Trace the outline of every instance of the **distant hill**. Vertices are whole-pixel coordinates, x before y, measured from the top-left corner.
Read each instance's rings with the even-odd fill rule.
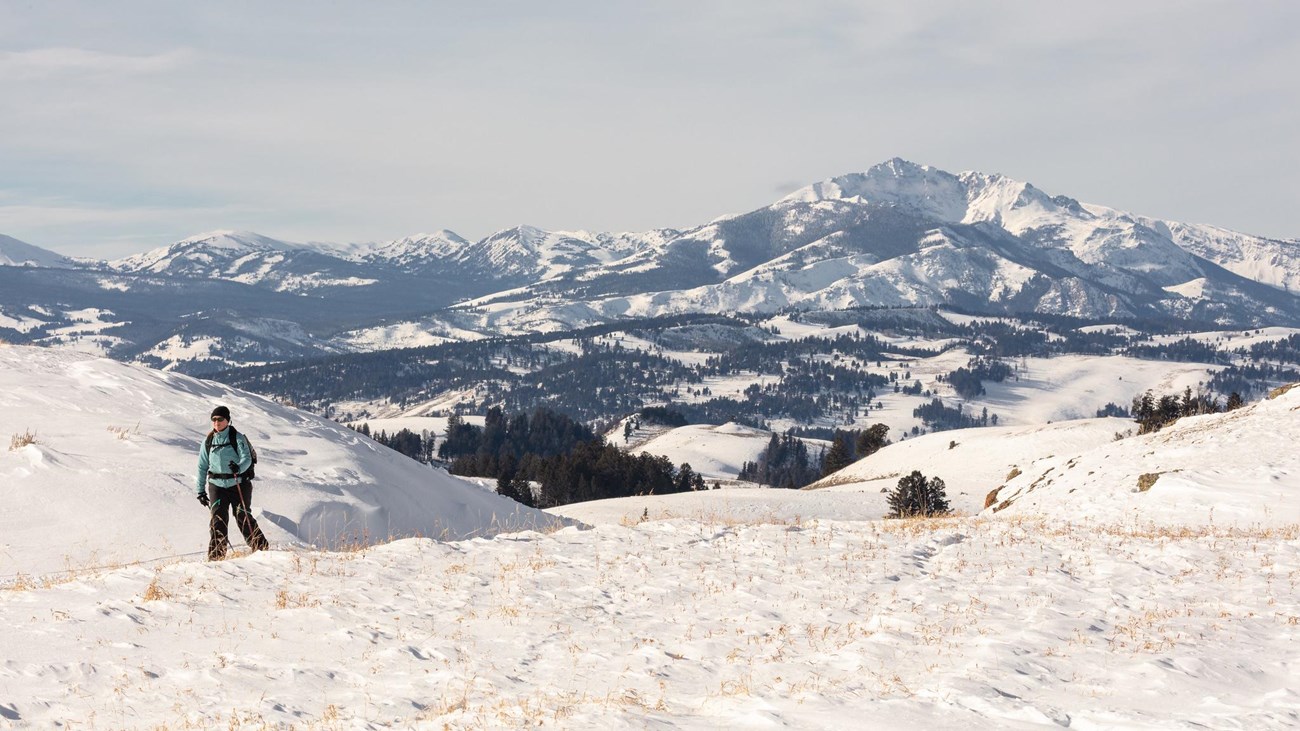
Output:
[[[54,252],[31,245],[14,238],[0,234],[0,266],[59,267],[69,266],[73,263],[65,257]]]

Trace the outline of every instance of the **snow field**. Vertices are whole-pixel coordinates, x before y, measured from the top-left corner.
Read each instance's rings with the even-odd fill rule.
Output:
[[[5,487],[0,506],[0,586],[18,577],[185,555],[207,549],[208,513],[197,501],[197,454],[210,425],[208,415],[217,403],[230,407],[236,427],[250,439],[260,456],[252,510],[273,546],[308,544],[322,547],[395,537],[468,537],[553,525],[555,519],[411,460],[333,422],[218,384],[62,350],[0,345],[0,437],[11,439],[9,450],[0,450],[0,481]]]
[[[1294,679],[1300,650],[1300,530],[1094,524],[1019,518],[770,524],[663,521],[445,543],[415,538],[349,553],[268,552],[230,561],[121,569],[65,583],[0,592],[0,620],[8,629],[1,667],[0,726],[49,727],[59,723],[117,728],[517,728],[536,725],[569,728],[1037,728],[1292,728],[1300,718]]]

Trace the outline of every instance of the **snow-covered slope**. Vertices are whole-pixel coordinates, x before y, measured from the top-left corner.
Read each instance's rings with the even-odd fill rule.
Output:
[[[107,263],[112,270],[125,273],[164,275],[176,277],[225,280],[268,287],[276,291],[304,293],[330,288],[367,286],[378,283],[379,279],[359,265],[322,246],[289,243],[251,232],[233,231],[218,231],[191,237],[171,245]]]
[[[0,345],[0,433],[15,446],[0,453],[0,480],[5,486],[0,506],[0,575],[27,574],[197,552],[207,545],[207,513],[195,499],[198,448],[208,429],[207,416],[216,403],[230,406],[236,427],[248,436],[260,455],[253,507],[272,544],[304,542],[328,546],[414,535],[457,539],[524,527],[549,528],[559,524],[554,518],[477,489],[441,471],[428,468],[332,422],[218,384],[60,350]]]
[[[0,266],[21,266],[54,267],[68,266],[71,262],[66,258],[54,252],[35,246],[5,235],[0,234]]]
[[[674,465],[689,464],[693,471],[707,478],[735,479],[745,462],[755,461],[768,445],[774,432],[730,423],[720,425],[690,425],[672,429],[629,450],[633,454],[648,454],[668,457]],[[814,440],[805,440],[819,445],[810,450],[814,459],[825,444]],[[619,436],[615,434],[609,437],[611,443],[619,444]]]
[[[1218,524],[1232,526],[1300,524],[1300,451],[1294,447],[1300,440],[1300,388],[1292,388],[1277,396],[1231,412],[1185,418],[1153,434],[1126,438],[1089,450],[1062,450],[1027,467],[998,491],[993,509],[1014,513],[1038,513],[1109,522]]]
[[[375,245],[369,249],[352,257],[370,263],[383,263],[412,274],[428,273],[446,267],[446,260],[456,256],[471,244],[455,232],[443,229],[433,234],[418,234],[393,241]]]
[[[889,511],[884,491],[894,490],[899,479],[915,470],[944,481],[951,507],[960,513],[970,515],[982,511],[987,493],[1006,482],[1012,474],[1034,471],[1037,465],[1063,454],[1073,454],[1112,442],[1117,433],[1132,429],[1133,421],[1117,418],[1079,420],[1032,426],[987,427],[953,430],[924,435],[886,446],[879,451],[808,486],[805,490],[827,489],[839,492],[860,493],[863,500],[875,506],[875,515],[884,516]]]
[[[1183,249],[1214,262],[1228,270],[1247,278],[1290,292],[1300,292],[1300,241],[1267,239],[1212,226],[1160,221],[1155,226],[1164,226],[1171,238]]]
[[[1092,447],[1106,423],[1048,429],[935,435],[958,445],[911,443],[927,474],[991,467],[1020,451],[1030,469],[1002,490],[1018,495],[1006,509],[963,519],[872,521],[859,494],[824,490],[736,490],[628,499],[617,519],[598,526],[452,543],[413,538],[357,552],[271,551],[217,564],[183,559],[35,580],[9,577],[0,597],[0,727],[215,728],[854,728],[1295,728],[1300,710],[1295,657],[1300,656],[1300,528],[1297,507],[1300,388],[1231,414],[1185,420],[1161,433]],[[188,468],[210,402],[225,399],[283,475],[265,477],[266,498],[288,488],[347,502],[355,485],[342,471],[399,477],[333,425],[209,384],[73,356],[0,347],[0,420],[11,430],[10,414],[51,425],[47,438],[0,457],[6,499],[0,502],[0,571],[12,572],[15,550],[31,565],[58,565],[74,546],[136,540],[131,531],[195,522]],[[122,440],[97,425],[133,413],[147,417]],[[202,526],[173,536],[172,556],[201,541]],[[1139,469],[1162,473],[1146,492],[1134,492]],[[141,467],[130,454],[161,462]]]

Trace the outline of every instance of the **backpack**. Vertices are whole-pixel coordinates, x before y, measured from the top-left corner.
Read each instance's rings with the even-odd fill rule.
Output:
[[[256,451],[249,441],[249,446],[251,454],[251,462],[249,468],[244,472],[236,476],[241,480],[239,481],[255,479],[255,468],[258,461],[258,456]],[[230,431],[229,440],[230,444],[235,451],[238,458],[239,452],[238,433],[232,423],[227,426]],[[215,431],[210,431],[205,441],[205,450],[210,454]]]

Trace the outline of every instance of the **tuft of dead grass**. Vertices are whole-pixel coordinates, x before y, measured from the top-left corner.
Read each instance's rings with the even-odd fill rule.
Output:
[[[160,575],[160,571],[156,571],[154,576],[150,583],[146,588],[142,596],[143,601],[153,601],[166,600],[171,598],[171,593],[162,587],[159,581]]]
[[[115,434],[119,440],[127,440],[133,434],[139,434],[140,425],[138,421],[134,427],[124,426],[115,426],[111,425],[106,428],[111,433]]]
[[[1161,473],[1155,472],[1157,473],[1146,473],[1139,475],[1137,480],[1138,492],[1144,492],[1149,491],[1159,478]]]
[[[20,434],[14,434],[11,439],[10,451],[15,451],[26,446],[37,443],[36,433],[29,430],[25,430]]]

